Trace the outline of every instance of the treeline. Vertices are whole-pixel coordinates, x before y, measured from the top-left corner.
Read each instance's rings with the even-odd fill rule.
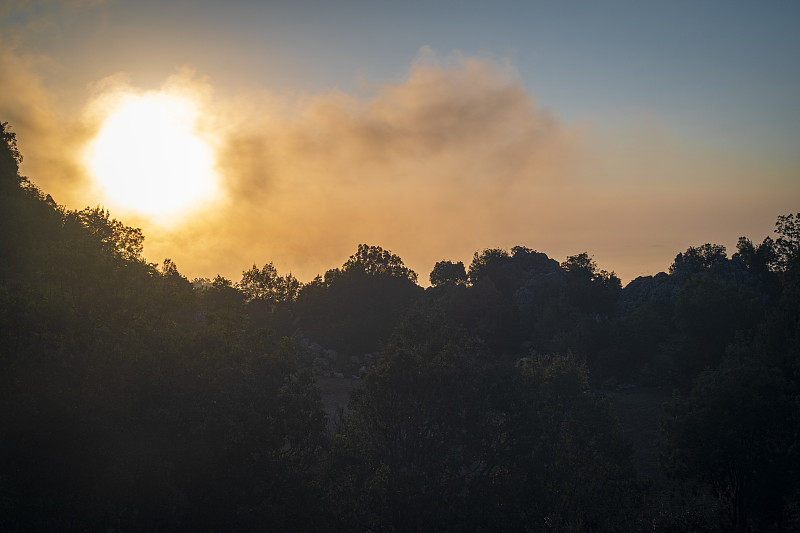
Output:
[[[435,265],[425,290],[399,257],[378,246],[360,245],[348,261],[305,284],[267,264],[244,271],[239,281],[222,278],[187,280],[170,259],[157,266],[141,258],[143,233],[118,221],[102,208],[67,211],[18,173],[21,160],[13,133],[2,123],[0,149],[0,521],[5,530],[370,531],[596,531],[789,530],[800,525],[800,463],[798,433],[800,426],[800,215],[779,216],[775,236],[756,245],[743,237],[729,259],[723,246],[705,244],[678,254],[668,273],[637,279],[623,288],[615,273],[601,270],[586,252],[560,263],[526,247],[477,251],[470,265],[444,260]],[[692,494],[700,506],[653,491],[632,465],[631,452],[602,389],[618,382],[677,389],[662,416],[661,464],[677,490]],[[314,377],[322,374],[359,376],[346,409],[328,421]]]

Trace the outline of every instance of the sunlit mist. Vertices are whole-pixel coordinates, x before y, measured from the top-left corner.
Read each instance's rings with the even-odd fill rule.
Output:
[[[139,95],[133,94],[124,95],[109,112],[87,152],[86,163],[93,178],[102,190],[104,196],[110,206],[157,218],[164,218],[196,207],[214,196],[218,186],[213,146],[195,130],[199,112],[196,104],[184,96],[158,92]]]

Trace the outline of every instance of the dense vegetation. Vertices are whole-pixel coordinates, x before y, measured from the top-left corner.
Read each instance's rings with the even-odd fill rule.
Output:
[[[238,283],[224,278],[187,280],[171,260],[152,265],[141,258],[143,233],[120,222],[100,207],[68,211],[19,174],[20,156],[13,133],[2,123],[0,138],[0,525],[12,531],[326,531],[622,531],[789,530],[800,527],[800,214],[779,216],[775,236],[757,245],[743,237],[729,259],[723,246],[705,244],[678,254],[668,273],[636,279],[624,288],[615,274],[600,269],[586,252],[559,263],[526,247],[478,250],[469,266],[444,259],[435,265],[425,290],[399,257],[377,246],[361,245],[346,263],[305,284],[267,264],[244,271]],[[672,492],[655,489],[633,466],[631,449],[610,410],[608,390],[619,383],[676,389],[662,416],[661,464]],[[359,375],[347,408],[329,421],[315,380],[337,375]]]

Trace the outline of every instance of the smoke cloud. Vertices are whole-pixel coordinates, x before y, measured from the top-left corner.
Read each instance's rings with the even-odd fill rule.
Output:
[[[263,92],[217,106],[217,128],[220,135],[219,168],[225,179],[228,202],[213,213],[205,213],[169,237],[163,234],[151,243],[156,255],[186,253],[183,263],[205,273],[220,271],[236,280],[247,265],[269,261],[305,280],[343,263],[360,242],[380,245],[400,255],[425,283],[435,261],[446,259],[469,261],[475,249],[526,245],[559,259],[588,249],[603,268],[615,269],[625,279],[666,269],[678,251],[703,242],[723,242],[732,249],[738,235],[752,235],[753,227],[764,228],[758,239],[769,233],[782,200],[788,212],[793,208],[781,188],[754,191],[751,182],[755,172],[771,183],[784,179],[783,171],[730,154],[718,154],[680,142],[646,118],[619,117],[627,127],[603,136],[589,123],[565,124],[536,103],[511,66],[498,60],[451,56],[444,59],[424,48],[404,78],[371,86],[364,94],[333,93],[295,98]]]
[[[200,249],[224,249],[224,270],[269,260],[306,279],[342,263],[360,242],[378,244],[397,253],[425,279],[435,261],[452,256],[470,256],[475,249],[491,244],[507,227],[535,220],[530,211],[568,178],[578,133],[559,124],[552,115],[538,107],[510,67],[497,62],[460,58],[444,66],[427,51],[403,80],[378,86],[369,96],[334,93],[289,101],[267,95],[229,104],[220,123],[225,124],[219,160],[230,198],[227,222],[218,226],[191,222],[169,246],[177,250],[187,231]]]
[[[80,191],[87,185],[83,169],[75,156],[88,140],[89,133],[82,125],[78,117],[71,117],[59,111],[57,98],[45,85],[36,72],[49,62],[46,58],[16,53],[15,49],[0,43],[0,120],[8,123],[17,135],[18,144],[24,159],[22,171],[47,192],[57,193],[60,202],[72,205],[86,201],[80,197]]]
[[[126,212],[111,214],[145,230],[145,257],[156,263],[169,256],[189,278],[220,274],[236,281],[250,265],[273,262],[281,273],[291,272],[304,281],[342,264],[361,242],[381,246],[401,256],[425,284],[435,261],[446,259],[469,262],[474,251],[488,247],[530,246],[558,259],[587,250],[603,269],[616,270],[624,280],[666,269],[677,252],[706,241],[732,245],[740,234],[759,240],[770,232],[776,215],[793,211],[791,170],[684,145],[654,125],[624,116],[620,121],[637,127],[601,135],[591,123],[566,124],[536,102],[511,65],[499,60],[454,55],[443,58],[425,48],[402,79],[370,84],[353,94],[337,91],[315,95],[276,94],[269,92],[216,95],[211,83],[185,68],[167,80],[161,90],[178,91],[195,99],[204,111],[200,129],[215,145],[222,190],[217,202],[168,227]],[[103,108],[120,92],[138,90],[121,74],[91,84],[83,114],[69,113],[59,100],[64,95],[37,76],[48,60],[24,55],[9,46],[0,49],[0,119],[11,122],[24,155],[23,172],[68,209],[103,204],[79,157],[98,128]],[[753,190],[754,172],[776,187]]]

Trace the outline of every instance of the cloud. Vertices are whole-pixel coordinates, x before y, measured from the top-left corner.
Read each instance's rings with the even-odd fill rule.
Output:
[[[505,227],[531,222],[530,208],[542,209],[543,199],[568,178],[578,133],[562,125],[549,113],[538,107],[510,67],[497,61],[457,58],[447,65],[417,60],[403,80],[377,85],[370,94],[358,96],[336,92],[291,100],[266,94],[231,103],[221,111],[225,143],[220,150],[220,167],[232,199],[230,223],[193,234],[203,246],[227,247],[224,261],[238,266],[273,261],[306,279],[342,263],[361,241],[392,249],[426,276],[434,261],[454,255],[471,255],[479,241],[489,245]]]
[[[104,4],[104,0],[68,0],[57,2],[42,0],[8,0],[0,4],[0,120],[8,122],[17,135],[18,143],[24,159],[21,171],[36,179],[32,180],[45,190],[60,192],[60,201],[69,204],[80,202],[80,194],[87,183],[82,168],[75,156],[87,141],[90,134],[76,114],[67,112],[64,100],[69,97],[59,83],[67,72],[65,65],[58,65],[44,52],[61,34],[63,28],[72,26],[78,17],[91,9]]]
[[[87,133],[76,117],[70,117],[59,111],[55,95],[47,89],[38,72],[49,63],[46,58],[18,53],[12,48],[0,43],[0,120],[8,122],[17,135],[19,147],[24,158],[22,172],[37,179],[32,180],[45,190],[59,190],[63,202],[79,201],[74,194],[84,180],[83,172],[74,156],[87,140]]]
[[[282,273],[291,271],[303,281],[343,263],[359,243],[377,244],[400,255],[424,282],[435,262],[444,259],[469,261],[474,251],[487,247],[525,245],[559,259],[586,250],[595,255],[600,267],[615,270],[625,279],[666,269],[677,252],[708,241],[733,246],[740,234],[760,241],[771,229],[776,216],[796,209],[791,203],[797,196],[796,167],[772,165],[752,156],[716,153],[701,145],[687,145],[652,120],[620,115],[617,125],[566,124],[537,103],[510,64],[500,60],[452,55],[444,58],[425,48],[402,79],[365,84],[361,92],[306,95],[266,91],[218,95],[209,81],[184,68],[165,81],[161,89],[182,92],[200,103],[204,117],[200,127],[216,148],[224,193],[213,207],[199,211],[170,229],[125,213],[112,214],[145,230],[145,254],[151,262],[171,257],[188,277],[223,275],[237,281],[248,266],[273,261]],[[22,54],[8,45],[0,49],[0,118],[14,126],[25,159],[23,169],[39,186],[72,209],[100,203],[79,157],[116,94],[140,91],[121,73],[90,84],[81,117],[62,106],[63,92],[38,74],[52,68],[46,58]],[[753,176],[765,177],[754,186]]]

